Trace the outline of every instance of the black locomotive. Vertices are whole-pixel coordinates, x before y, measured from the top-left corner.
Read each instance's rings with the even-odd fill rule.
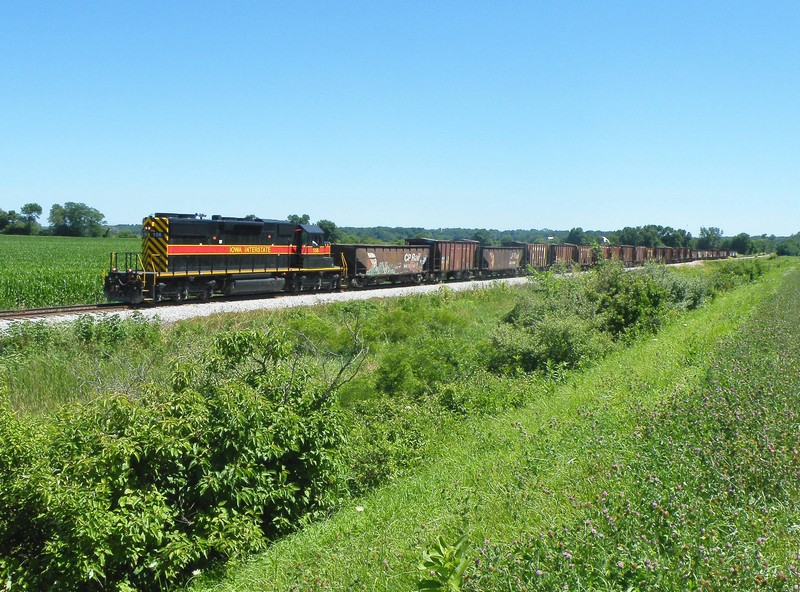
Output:
[[[104,291],[108,300],[132,303],[168,299],[179,301],[192,297],[204,299],[216,294],[232,295],[309,290],[335,290],[340,284],[341,267],[333,263],[330,244],[323,243],[323,230],[315,225],[291,223],[287,221],[213,216],[209,219],[197,214],[157,213],[144,219],[142,231],[142,251],[138,253],[111,253],[110,270],[105,279]]]

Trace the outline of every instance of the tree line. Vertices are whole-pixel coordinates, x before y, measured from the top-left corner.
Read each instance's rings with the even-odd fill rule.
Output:
[[[31,202],[21,206],[19,213],[14,210],[6,211],[0,208],[0,233],[5,234],[31,235],[42,234],[65,236],[97,237],[107,235],[109,231],[105,224],[105,217],[100,211],[83,203],[65,202],[64,205],[56,204],[52,206],[48,217],[49,227],[43,228],[39,222],[43,209],[39,204]]]
[[[336,228],[336,235],[338,242],[353,243],[402,243],[406,238],[425,237],[441,240],[472,239],[489,246],[506,246],[521,242],[528,243],[566,243],[582,245],[601,245],[606,244],[657,247],[684,247],[696,249],[730,249],[742,254],[762,252],[775,252],[786,243],[792,244],[793,237],[757,236],[741,233],[726,238],[719,227],[702,227],[697,238],[686,230],[656,225],[647,225],[635,227],[625,227],[619,230],[591,231],[576,227],[569,230],[533,229],[499,230],[452,228],[428,229],[416,227],[371,227],[367,228],[349,227]],[[800,239],[797,248],[800,252]]]
[[[410,238],[424,237],[442,240],[469,239],[491,246],[511,245],[518,242],[533,243],[568,243],[581,245],[606,244],[657,247],[684,247],[702,249],[730,249],[742,254],[762,252],[776,252],[780,255],[800,255],[800,232],[787,238],[770,235],[751,236],[745,232],[726,238],[719,227],[701,227],[699,237],[693,237],[689,231],[660,225],[628,226],[618,230],[606,231],[591,231],[576,227],[569,230],[535,229],[506,230],[451,228],[428,229],[421,227],[339,227],[331,220],[323,219],[315,223],[322,228],[326,240],[334,243],[399,244]],[[18,212],[14,210],[6,211],[0,208],[0,234],[77,236],[92,237],[107,236],[110,232],[100,211],[83,203],[73,202],[52,205],[47,219],[50,226],[44,227],[38,222],[44,211],[39,204],[31,202],[23,205]],[[311,224],[310,214],[289,214],[286,219],[297,224]],[[255,219],[260,218],[252,213],[248,218]]]

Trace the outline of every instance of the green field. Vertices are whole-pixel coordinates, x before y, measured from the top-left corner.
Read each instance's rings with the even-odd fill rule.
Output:
[[[0,339],[0,517],[0,581],[11,581],[15,589],[180,590],[190,580],[197,590],[464,590],[695,590],[790,589],[800,582],[796,566],[798,510],[797,455],[800,273],[795,259],[721,261],[679,271],[655,266],[631,274],[612,263],[580,275],[538,274],[525,287],[500,287],[456,294],[443,287],[437,294],[278,311],[216,316],[163,326],[145,321],[83,318],[69,325],[17,325]]]
[[[137,239],[21,236],[0,235],[0,310],[98,303],[105,301],[102,280],[108,268],[108,254],[113,251],[140,251],[141,241]]]

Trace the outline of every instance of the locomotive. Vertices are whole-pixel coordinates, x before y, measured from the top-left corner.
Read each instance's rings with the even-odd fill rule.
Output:
[[[510,246],[484,246],[473,240],[407,239],[405,245],[329,244],[319,226],[278,220],[213,216],[209,219],[199,214],[156,213],[142,220],[142,252],[111,253],[103,290],[108,300],[133,304],[170,300],[180,302],[190,298],[207,299],[218,293],[226,296],[330,290],[410,283],[423,283],[506,277],[526,274],[530,269],[541,270],[560,264],[588,267],[595,264],[599,258],[618,259],[628,266],[641,265],[648,261],[676,263],[700,259],[726,258],[732,254],[726,250],[695,250],[665,247],[604,246],[600,249],[581,245],[516,243]]]
[[[157,302],[166,299],[182,301],[191,297],[206,299],[215,294],[238,295],[308,290],[333,290],[339,287],[341,270],[332,260],[330,244],[323,242],[323,230],[316,225],[291,223],[287,221],[213,216],[209,219],[199,214],[157,213],[142,220],[142,252],[128,253],[111,253],[108,273],[104,282],[104,291],[108,300],[136,304],[146,301]]]

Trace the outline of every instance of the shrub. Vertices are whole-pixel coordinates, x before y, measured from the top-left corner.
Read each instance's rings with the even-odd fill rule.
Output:
[[[475,374],[442,386],[437,393],[439,404],[445,409],[465,416],[469,415],[498,413],[505,410],[522,406],[529,398],[534,389],[534,385],[531,381],[495,375],[483,370],[479,370]]]
[[[601,326],[614,336],[633,335],[643,332],[653,332],[658,329],[667,312],[668,291],[647,273],[627,273],[619,262],[604,261],[593,269],[590,287],[593,297],[597,298]]]
[[[664,265],[649,264],[644,267],[644,272],[664,289],[668,295],[668,305],[681,310],[691,310],[697,308],[713,296],[713,288],[710,282],[704,276],[698,275],[689,276],[677,273]]]
[[[406,397],[398,396],[393,398],[383,398],[373,401],[358,401],[348,411],[348,430],[347,443],[343,451],[349,471],[347,479],[348,487],[353,495],[359,495],[400,475],[424,457],[429,443],[429,435],[441,429],[444,419],[435,405],[428,399],[416,401]]]
[[[557,315],[551,315],[540,320],[531,326],[501,325],[493,333],[488,355],[488,366],[491,371],[506,373],[514,373],[517,368],[527,372],[544,369],[549,365],[563,365],[573,368],[584,365],[606,353],[612,345],[610,338],[597,330],[593,323],[582,318]]]
[[[455,380],[476,366],[478,354],[474,342],[452,335],[427,332],[400,344],[394,345],[380,357],[375,373],[376,377],[375,386],[382,392],[392,395],[399,394],[418,397],[427,392],[433,392],[438,384],[446,384]]]
[[[138,399],[109,394],[88,405],[64,408],[35,458],[20,456],[27,439],[14,416],[5,410],[0,417],[3,450],[1,514],[12,515],[27,529],[7,527],[0,531],[3,552],[2,575],[21,589],[159,589],[176,583],[211,560],[235,556],[263,548],[268,540],[322,514],[339,499],[341,479],[339,452],[343,434],[330,389],[295,367],[292,352],[281,333],[255,331],[219,337],[205,357],[200,371],[186,379],[173,393],[159,388]]]

